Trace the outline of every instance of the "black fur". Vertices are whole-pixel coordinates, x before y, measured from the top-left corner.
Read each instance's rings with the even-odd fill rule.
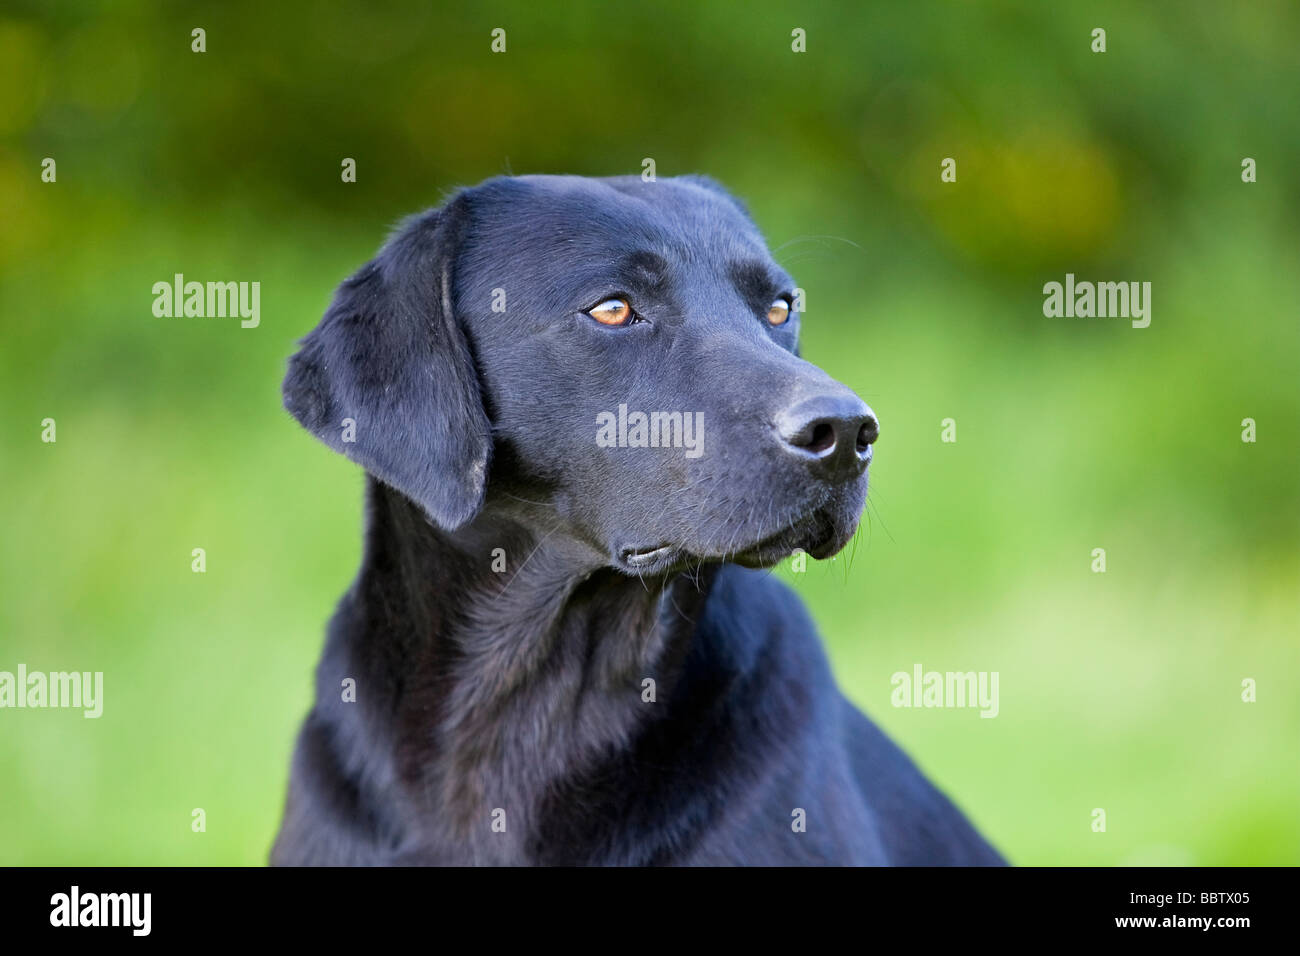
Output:
[[[793,594],[762,570],[799,547],[817,558],[834,554],[851,538],[865,501],[875,417],[852,392],[797,356],[798,314],[776,327],[766,321],[768,306],[795,284],[772,259],[745,208],[712,181],[522,177],[491,180],[408,222],[374,260],[341,286],[327,314],[290,362],[284,404],[307,429],[369,471],[367,534],[362,570],[334,616],[317,676],[317,701],[299,736],[283,825],[271,855],[276,864],[993,864],[1002,860],[956,810],[836,688],[812,623]],[[596,441],[598,414],[629,410],[702,412],[704,446],[691,457],[680,447],[603,447]],[[586,312],[615,294],[628,299],[644,321],[624,327],[601,326]],[[806,812],[806,833],[791,827],[796,808]],[[356,702],[342,699],[347,678],[355,680]]]

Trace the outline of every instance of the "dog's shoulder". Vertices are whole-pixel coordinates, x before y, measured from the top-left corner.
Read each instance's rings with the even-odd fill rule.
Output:
[[[805,749],[825,749],[829,762],[821,767],[821,773],[838,775],[834,768],[842,765],[847,787],[854,787],[873,818],[885,862],[904,865],[999,865],[1005,862],[943,793],[930,782],[906,754],[874,723],[848,700],[836,684],[814,622],[798,593],[771,573],[729,565],[720,570],[710,599],[707,626],[710,640],[726,646],[734,664],[743,670],[747,665],[769,671],[756,681],[770,692],[773,681],[782,684],[781,700],[805,702]],[[765,708],[772,697],[766,693],[757,696]]]
[[[708,659],[708,666],[724,670],[754,691],[760,707],[776,707],[774,700],[787,700],[802,719],[826,720],[826,708],[820,705],[836,690],[828,659],[814,622],[798,593],[767,570],[756,570],[728,564],[720,567],[698,628],[694,657]]]
[[[806,732],[811,724],[824,724],[829,716],[825,702],[836,692],[829,664],[812,619],[797,594],[768,571],[753,570],[725,564],[717,572],[686,661],[692,681],[725,689],[719,701],[734,714],[762,714],[764,723],[793,735]]]
[[[784,640],[821,649],[816,626],[798,594],[769,570],[748,569],[734,564],[726,564],[721,567],[715,579],[708,605],[707,624],[719,625],[731,630],[742,630],[752,637],[780,637]]]
[[[842,699],[842,717],[844,738],[858,787],[878,818],[885,851],[892,865],[1005,865],[1006,861],[975,829],[957,807],[927,778],[910,758],[871,720],[847,700]]]

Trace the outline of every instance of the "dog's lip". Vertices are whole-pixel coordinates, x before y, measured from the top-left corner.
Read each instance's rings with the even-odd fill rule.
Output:
[[[818,560],[831,556],[848,540],[836,527],[828,515],[819,508],[788,525],[784,528],[737,552],[732,559],[742,564],[753,561],[765,564],[801,550]],[[817,536],[812,541],[800,540],[806,532]]]
[[[647,547],[622,547],[617,552],[618,564],[627,570],[640,573],[668,571],[683,560],[728,560],[743,564],[755,561],[766,564],[799,550],[806,550],[815,560],[827,557],[839,550],[848,538],[839,533],[823,510],[813,509],[777,531],[748,546],[722,554],[695,554],[681,544],[663,543]],[[817,534],[816,539],[802,546],[798,542],[799,533],[810,530]]]
[[[637,568],[650,566],[660,562],[664,558],[677,551],[677,546],[670,544],[662,544],[647,548],[636,549],[632,548],[623,548],[620,552],[621,561],[631,567]]]

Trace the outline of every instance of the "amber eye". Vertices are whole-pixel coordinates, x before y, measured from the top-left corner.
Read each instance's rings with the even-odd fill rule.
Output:
[[[587,314],[602,324],[613,326],[618,326],[628,324],[632,321],[634,314],[628,301],[622,298],[615,297],[603,301],[589,310]]]
[[[772,303],[767,313],[767,321],[774,326],[779,326],[786,322],[790,313],[790,304],[785,298],[779,298]]]

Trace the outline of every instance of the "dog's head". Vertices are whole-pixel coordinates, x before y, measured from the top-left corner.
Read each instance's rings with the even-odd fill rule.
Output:
[[[527,176],[490,180],[407,222],[375,259],[342,284],[320,325],[303,340],[284,381],[285,406],[308,430],[420,505],[435,525],[453,532],[489,508],[510,514],[543,535],[565,534],[589,546],[602,563],[630,573],[653,574],[709,559],[767,566],[798,548],[822,558],[841,549],[855,530],[865,499],[876,418],[855,393],[797,355],[799,321],[792,278],[775,263],[745,210],[711,180]]]

